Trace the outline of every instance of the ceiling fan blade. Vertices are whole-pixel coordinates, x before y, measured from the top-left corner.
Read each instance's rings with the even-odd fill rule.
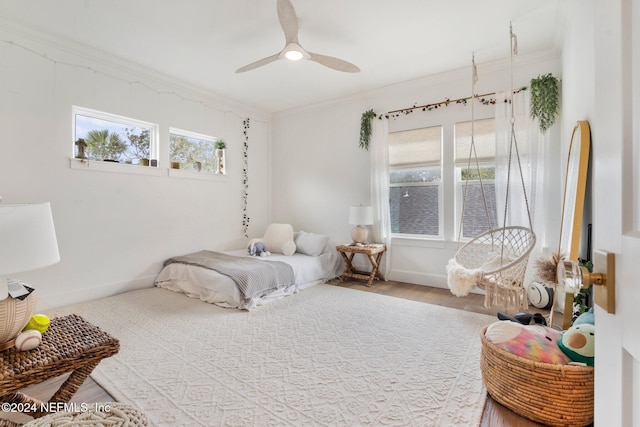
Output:
[[[261,59],[250,64],[244,66],[235,71],[235,73],[241,73],[252,70],[259,67],[266,65],[279,59],[279,53],[268,57]]]
[[[360,68],[355,65],[344,60],[338,58],[307,52],[310,56],[308,59],[330,68],[334,69],[338,71],[354,73],[360,72]]]
[[[293,42],[298,44],[298,18],[294,8],[290,0],[278,0],[277,5],[277,12],[280,23],[285,35],[286,44]]]

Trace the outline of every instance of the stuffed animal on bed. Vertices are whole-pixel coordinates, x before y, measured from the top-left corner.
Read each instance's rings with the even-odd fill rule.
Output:
[[[560,340],[558,340],[558,346],[572,361],[577,362],[584,363],[590,366],[594,366],[594,349],[595,327],[595,319],[593,309],[591,309],[579,316],[568,330],[564,332]]]
[[[249,255],[254,256],[269,256],[272,254],[268,251],[267,251],[266,247],[263,242],[258,241],[256,242],[251,242],[248,247],[248,251]]]

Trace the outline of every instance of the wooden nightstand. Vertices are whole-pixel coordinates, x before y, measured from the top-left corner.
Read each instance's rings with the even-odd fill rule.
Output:
[[[385,278],[379,270],[379,263],[382,256],[386,249],[386,245],[365,245],[361,246],[351,245],[340,245],[335,248],[342,256],[345,262],[345,267],[341,279],[350,278],[367,281],[367,287],[371,286],[373,282],[376,278],[385,282]],[[371,272],[358,271],[353,265],[352,261],[355,255],[356,254],[363,254],[367,256],[372,267]]]
[[[119,352],[119,341],[77,315],[70,315],[52,319],[49,329],[43,336],[43,342],[36,348],[29,351],[21,352],[14,348],[0,352],[0,401],[3,405],[0,413],[13,412],[22,412],[35,418],[60,410],[60,404],[67,403],[101,360]],[[39,383],[66,373],[71,373],[47,403],[26,395],[18,391],[28,386]],[[19,425],[0,418],[0,426],[9,425]]]

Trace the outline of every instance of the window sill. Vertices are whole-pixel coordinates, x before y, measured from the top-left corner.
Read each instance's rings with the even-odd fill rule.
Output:
[[[392,245],[401,246],[413,247],[432,248],[444,248],[447,246],[447,242],[443,238],[433,237],[409,237],[391,236]]]
[[[169,177],[175,178],[186,179],[192,179],[214,181],[227,181],[227,175],[204,172],[191,171],[176,169],[168,169],[168,173]]]
[[[70,158],[70,168],[72,169],[116,173],[121,173],[152,176],[168,176],[172,178],[185,179],[191,179],[213,181],[228,181],[227,175],[174,169],[170,169],[121,163],[86,160]]]
[[[74,169],[96,171],[103,172],[122,173],[142,175],[161,176],[166,173],[164,170],[156,167],[145,166],[120,163],[99,161],[70,158],[70,168]]]

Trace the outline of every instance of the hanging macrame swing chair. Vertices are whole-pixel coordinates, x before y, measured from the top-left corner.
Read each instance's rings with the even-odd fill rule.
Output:
[[[471,170],[471,159],[475,157],[475,164],[484,203],[488,227],[487,231],[475,237],[461,247],[447,265],[448,283],[451,292],[457,296],[466,296],[476,287],[485,291],[484,306],[488,308],[494,306],[502,306],[507,311],[517,311],[528,308],[526,291],[523,285],[525,272],[530,254],[536,244],[536,237],[533,229],[520,158],[517,145],[513,107],[511,101],[511,138],[508,151],[507,186],[503,226],[499,228],[492,228],[485,192],[474,142],[473,107],[475,99],[475,85],[478,77],[474,60],[473,62],[473,83],[471,137],[470,149],[467,170]],[[507,226],[506,221],[508,212],[511,165],[513,154],[517,159],[529,223],[529,228],[521,226]],[[465,211],[468,185],[465,185],[461,218],[458,236],[462,238],[462,227]],[[514,36],[512,32],[512,53]]]

